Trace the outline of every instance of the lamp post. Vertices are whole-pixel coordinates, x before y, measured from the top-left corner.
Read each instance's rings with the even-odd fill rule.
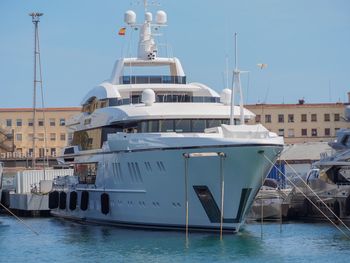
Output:
[[[36,166],[36,153],[35,149],[36,143],[36,98],[37,86],[37,82],[41,82],[37,79],[37,60],[39,55],[40,55],[38,47],[39,45],[38,24],[40,22],[40,18],[43,14],[44,13],[33,12],[28,15],[32,17],[32,22],[34,25],[34,71],[33,92],[33,142],[32,146],[33,150],[32,155],[32,167],[35,168]]]

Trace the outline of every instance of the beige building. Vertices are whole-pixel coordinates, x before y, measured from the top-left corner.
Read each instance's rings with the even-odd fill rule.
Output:
[[[264,104],[248,105],[244,106],[256,114],[255,120],[252,120],[251,123],[260,123],[273,132],[285,137],[285,143],[323,142],[327,142],[335,139],[336,133],[340,128],[350,128],[350,123],[344,120],[345,107],[349,104],[339,103],[328,103],[306,104],[301,100],[299,104]]]
[[[16,157],[14,158],[28,157],[32,156],[33,150],[33,129],[34,125],[33,120],[33,112],[32,108],[0,108],[0,138],[2,135],[2,139],[0,142],[0,148],[1,158]],[[36,151],[36,156],[44,156],[44,148],[47,149],[47,156],[55,156],[60,153],[61,148],[65,146],[72,138],[72,134],[68,132],[65,126],[66,120],[82,111],[80,107],[65,107],[63,108],[47,108],[43,111],[42,109],[37,109],[36,116]],[[45,146],[45,133],[46,134],[46,148]],[[14,147],[11,148],[12,143]]]

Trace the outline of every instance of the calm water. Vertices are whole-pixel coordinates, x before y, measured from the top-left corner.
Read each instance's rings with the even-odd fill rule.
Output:
[[[125,229],[78,224],[54,218],[43,218],[25,219],[26,223],[39,232],[38,237],[11,217],[0,215],[0,262],[100,262],[265,262],[309,262],[313,261],[322,262],[350,262],[350,241],[345,238],[333,227],[323,224],[309,224],[295,223],[283,224],[281,233],[279,224],[267,224],[263,226],[263,236],[261,240],[261,228],[259,224],[250,224],[245,226],[243,231],[236,235],[225,235],[221,242],[217,234],[190,234],[188,249],[186,246],[184,233],[172,232],[159,232]]]

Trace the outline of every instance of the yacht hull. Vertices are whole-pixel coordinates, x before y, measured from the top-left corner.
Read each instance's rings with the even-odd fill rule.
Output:
[[[223,230],[231,232],[238,231],[261,185],[262,177],[266,177],[272,167],[270,160],[274,162],[282,148],[282,145],[248,144],[246,145],[233,145],[187,148],[155,149],[139,151],[125,151],[82,155],[77,157],[75,162],[98,162],[98,171],[95,185],[85,185],[79,184],[75,187],[63,190],[67,193],[66,205],[51,211],[52,215],[65,218],[92,223],[159,229],[186,229],[186,215],[188,215],[188,228],[194,230],[216,231],[220,229],[221,211],[223,206]],[[88,206],[85,211],[81,209],[82,197],[82,192],[88,192]],[[70,192],[77,192],[76,202],[72,207],[70,199]],[[185,154],[202,153],[202,156],[184,158]],[[217,155],[206,155],[206,153],[222,153],[221,157]],[[108,201],[102,201],[102,195],[107,196]]]

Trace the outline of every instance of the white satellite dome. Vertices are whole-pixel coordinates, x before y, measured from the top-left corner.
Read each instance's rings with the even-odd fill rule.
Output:
[[[151,89],[145,89],[144,91],[143,89],[141,101],[142,102],[147,106],[151,106],[155,101],[155,92]]]
[[[232,92],[231,90],[226,88],[227,89],[223,89],[220,95],[220,102],[224,104],[225,105],[230,105],[231,103],[231,96]]]
[[[134,11],[130,10],[129,10],[125,12],[124,19],[125,23],[127,23],[129,25],[135,24],[136,22],[136,13]]]
[[[167,23],[167,15],[164,11],[160,10],[158,12],[157,10],[156,17],[156,22],[157,24],[161,24],[162,25]]]
[[[145,20],[148,22],[152,22],[152,13],[148,12],[146,12],[145,15]]]

